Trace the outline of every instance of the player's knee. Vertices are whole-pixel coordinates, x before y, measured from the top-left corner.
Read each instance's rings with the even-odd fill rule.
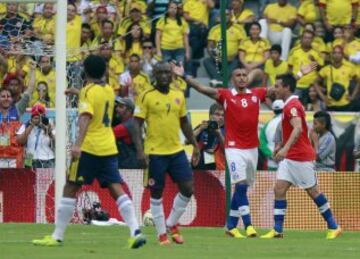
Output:
[[[282,199],[286,198],[286,190],[288,189],[277,186],[275,186],[274,191],[275,195],[275,199]]]
[[[151,189],[150,190],[150,194],[151,198],[155,199],[159,199],[162,198],[163,189],[161,188],[153,188]]]
[[[193,188],[191,187],[189,188],[185,188],[185,189],[180,191],[181,194],[186,197],[189,198],[193,195]]]

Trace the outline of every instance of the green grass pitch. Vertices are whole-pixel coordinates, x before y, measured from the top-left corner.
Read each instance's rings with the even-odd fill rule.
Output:
[[[124,227],[113,226],[109,227],[101,227],[81,225],[71,225],[67,231],[64,246],[60,247],[36,247],[31,244],[31,240],[51,233],[53,226],[38,224],[0,224],[0,258],[5,259],[29,258],[44,259],[56,258],[67,259],[117,258],[146,259],[164,258],[169,259],[205,259],[212,258],[216,259],[247,258],[304,258],[308,259],[317,258],[360,258],[360,232],[346,232],[336,240],[329,241],[325,239],[325,232],[285,231],[285,238],[281,240],[262,240],[258,238],[236,240],[225,236],[223,228],[182,228],[186,244],[180,245],[172,244],[166,247],[161,247],[157,244],[154,227],[143,228],[148,240],[147,245],[137,250],[124,249],[128,235],[128,229]],[[260,234],[266,231],[260,229]]]

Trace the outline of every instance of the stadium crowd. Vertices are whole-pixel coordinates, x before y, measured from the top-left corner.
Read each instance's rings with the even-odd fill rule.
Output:
[[[259,1],[259,10],[245,8],[250,0],[228,0],[226,13],[227,39],[227,57],[230,74],[234,68],[243,67],[248,72],[249,87],[264,86],[271,88],[274,84],[276,76],[288,72],[301,76],[295,92],[308,111],[360,111],[359,89],[360,67],[360,18],[358,14],[358,0],[309,0],[293,1],[281,0],[273,1],[265,0]],[[79,89],[85,84],[81,62],[90,54],[101,55],[106,61],[107,67],[106,80],[112,87],[117,96],[129,98],[124,101],[118,98],[118,103],[129,107],[130,117],[141,93],[153,87],[153,65],[161,60],[184,64],[186,73],[196,77],[200,66],[205,69],[214,87],[222,85],[221,66],[222,45],[220,23],[220,5],[218,0],[149,0],[69,0],[67,10],[67,69],[68,89]],[[40,165],[53,165],[54,130],[43,120],[47,111],[36,108],[40,104],[46,108],[55,108],[55,70],[53,53],[55,39],[56,7],[53,3],[34,4],[0,3],[0,121],[1,125],[0,154],[2,164],[14,164],[22,168],[25,157],[40,161]],[[171,87],[182,91],[188,96],[188,87],[184,79],[174,73]],[[30,121],[21,126],[20,119],[26,107],[33,107]],[[127,127],[120,128],[113,125],[118,138],[125,133],[125,143],[131,141]],[[315,64],[318,68],[307,75],[302,75],[301,66]],[[43,148],[36,153],[38,142]],[[268,100],[270,108],[274,100]],[[34,123],[33,116],[39,117]],[[47,139],[39,142],[39,138]]]

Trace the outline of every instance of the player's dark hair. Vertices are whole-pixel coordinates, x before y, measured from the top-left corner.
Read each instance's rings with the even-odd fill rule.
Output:
[[[90,55],[85,59],[84,64],[84,69],[86,74],[90,77],[96,79],[100,79],[104,76],[106,69],[106,64],[104,58],[100,57],[102,56],[94,55]]]
[[[282,85],[285,87],[289,87],[290,92],[293,93],[295,91],[296,87],[296,80],[293,74],[287,73],[288,74],[284,74],[276,76],[276,79],[282,81]]]
[[[209,115],[212,115],[216,112],[214,111],[221,110],[221,111],[225,109],[222,108],[224,107],[222,106],[218,103],[214,103],[210,106],[209,111]]]
[[[143,29],[142,28],[138,22],[135,22],[131,24],[126,31],[125,38],[125,50],[126,52],[129,51],[132,47],[134,40],[131,32],[133,29],[133,27],[138,26],[140,30],[140,43],[141,43],[144,37]]]
[[[318,120],[322,122],[323,123],[325,123],[325,127],[328,131],[332,132],[332,128],[331,117],[329,113],[325,111],[319,111],[315,113],[313,117]]]
[[[271,51],[275,51],[279,53],[281,56],[282,52],[282,48],[279,44],[276,44],[272,45],[272,46],[270,50]]]

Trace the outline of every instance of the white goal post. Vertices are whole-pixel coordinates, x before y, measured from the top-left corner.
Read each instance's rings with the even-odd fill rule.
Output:
[[[55,52],[56,70],[56,104],[55,108],[56,114],[56,148],[55,155],[56,159],[55,174],[55,219],[57,216],[57,208],[61,197],[66,178],[66,102],[65,91],[67,82],[66,81],[66,36],[67,14],[67,0],[0,0],[0,3],[35,3],[33,4],[42,3],[52,3],[56,4],[56,11],[57,9],[56,18]]]

